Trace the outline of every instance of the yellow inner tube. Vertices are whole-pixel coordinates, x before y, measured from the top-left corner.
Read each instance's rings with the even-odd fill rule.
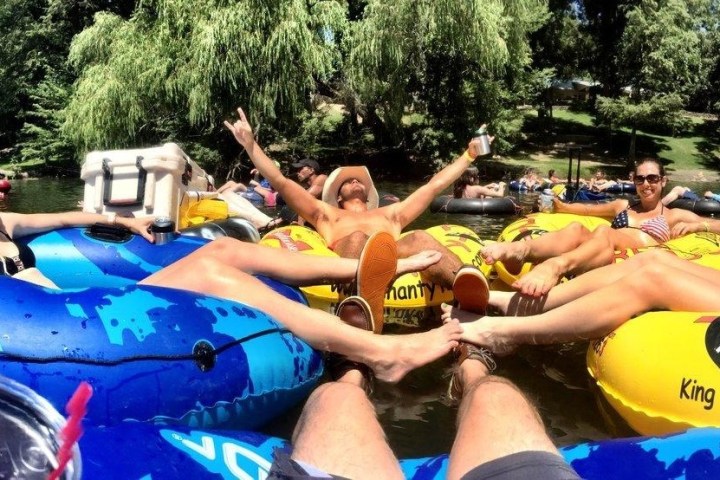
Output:
[[[629,320],[602,339],[592,342],[587,352],[587,368],[605,398],[633,429],[643,435],[656,435],[677,432],[690,427],[720,427],[720,397],[716,393],[720,386],[720,312],[651,312]]]

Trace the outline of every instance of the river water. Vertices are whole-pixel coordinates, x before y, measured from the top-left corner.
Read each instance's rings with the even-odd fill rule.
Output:
[[[513,380],[536,404],[552,437],[559,446],[585,441],[633,435],[633,433],[615,413],[606,407],[594,387],[585,367],[585,355],[587,342],[556,346],[524,347],[512,356],[500,359],[497,373]],[[413,372],[397,386],[377,385],[373,397],[379,416],[394,450],[400,458],[435,455],[449,451],[453,441],[456,409],[447,405],[444,399],[451,369],[450,359],[444,359]],[[0,209],[23,213],[54,212],[76,209],[78,201],[82,199],[83,184],[80,180],[62,179],[13,180],[11,195],[0,204]],[[477,232],[481,238],[495,239],[502,230],[518,217],[433,214],[428,211],[413,224],[411,228],[426,228],[438,224],[449,223],[465,225]],[[299,411],[298,407],[262,430],[266,433],[289,438]],[[402,198],[415,189],[419,184],[379,182],[379,191],[393,193]],[[516,199],[529,208],[536,199],[536,194],[516,194]],[[718,184],[685,184],[701,194],[708,189],[718,189]]]

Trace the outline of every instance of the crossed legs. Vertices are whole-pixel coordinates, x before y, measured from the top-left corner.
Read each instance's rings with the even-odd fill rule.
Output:
[[[463,340],[485,346],[497,353],[507,352],[519,344],[545,344],[584,340],[601,337],[619,326],[633,316],[653,309],[683,311],[720,310],[720,300],[716,293],[720,284],[720,271],[681,259],[669,252],[657,249],[642,253],[618,264],[613,264],[583,275],[551,290],[543,300],[523,302],[522,297],[492,292],[490,302],[510,311],[531,316],[487,317],[478,320],[478,316],[444,305],[443,319],[459,319],[463,324]]]
[[[302,338],[316,349],[336,352],[368,365],[382,381],[397,382],[411,370],[445,355],[456,345],[461,330],[457,323],[419,334],[396,336],[380,336],[348,326],[329,313],[313,309],[283,297],[250,274],[260,273],[296,284],[311,283],[320,276],[332,279],[352,278],[357,268],[357,260],[313,257],[230,240],[216,240],[140,282],[144,284],[176,288],[217,296],[252,305],[273,317],[296,335]]]
[[[454,276],[462,265],[460,259],[448,249],[426,232],[417,230],[410,233],[397,240],[397,247],[398,255],[401,259],[410,257],[423,251],[432,250],[440,253],[440,260],[421,271],[424,278],[448,289],[452,287]],[[335,250],[340,256],[348,258],[359,258],[360,254],[368,236],[361,232],[356,232],[340,240],[335,246]]]
[[[484,248],[482,254],[487,262],[503,261],[510,271],[519,271],[524,261],[541,262],[525,275],[513,283],[513,287],[524,294],[538,297],[547,293],[567,274],[580,274],[614,262],[614,250],[642,246],[632,236],[628,235],[622,230],[615,230],[606,226],[600,226],[591,232],[579,223],[572,223],[563,229],[545,234],[537,238],[525,241],[496,243]]]

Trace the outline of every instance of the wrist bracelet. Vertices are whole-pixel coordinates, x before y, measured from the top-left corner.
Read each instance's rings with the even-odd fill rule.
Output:
[[[114,212],[110,212],[106,214],[107,221],[112,225],[114,225],[116,224],[116,220],[117,214]]]
[[[709,233],[710,231],[709,226],[709,222],[705,221],[701,223],[703,224],[706,233]]]
[[[466,151],[462,154],[461,158],[467,159],[470,162],[468,163],[473,163],[475,159],[470,155],[468,150],[464,150]]]

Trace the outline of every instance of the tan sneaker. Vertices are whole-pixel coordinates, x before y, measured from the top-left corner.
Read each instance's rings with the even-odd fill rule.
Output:
[[[351,326],[367,331],[372,331],[376,328],[372,313],[368,304],[363,298],[355,296],[351,296],[342,301],[338,306],[336,310],[336,315],[345,323]],[[325,355],[325,368],[332,380],[338,380],[344,376],[349,370],[358,370],[365,378],[365,388],[368,395],[372,390],[372,385],[374,376],[370,368],[366,365],[362,363],[350,360],[345,356],[334,352],[330,352]],[[381,326],[376,327],[382,330],[382,319],[380,319]]]
[[[459,346],[454,349],[455,361],[454,370],[448,388],[447,396],[449,401],[453,404],[458,404],[462,398],[463,392],[462,385],[457,377],[460,365],[467,359],[476,360],[484,364],[488,370],[488,374],[492,374],[497,369],[497,364],[494,355],[489,349],[465,342],[460,342]]]
[[[384,302],[386,293],[396,274],[397,264],[397,247],[393,236],[385,232],[379,232],[369,237],[361,253],[356,277],[357,295],[365,299],[369,305],[375,322],[373,330],[376,334],[381,333],[384,322]]]
[[[487,280],[480,270],[476,267],[471,265],[463,265],[456,274],[453,283],[453,294],[458,307],[463,310],[482,315],[486,313],[489,300],[489,285]]]

